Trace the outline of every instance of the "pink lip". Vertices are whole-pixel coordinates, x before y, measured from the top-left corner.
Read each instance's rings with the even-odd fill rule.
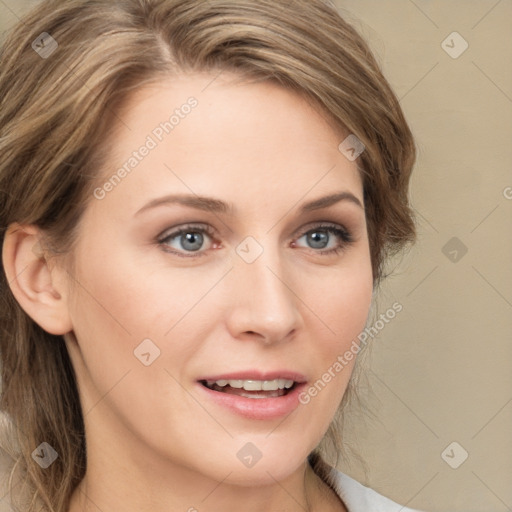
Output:
[[[300,404],[298,397],[305,386],[307,381],[304,375],[289,371],[262,372],[258,371],[245,371],[209,376],[198,380],[197,384],[199,393],[205,396],[207,400],[211,401],[216,405],[226,409],[231,412],[249,419],[258,420],[271,420],[284,417],[292,413]],[[285,395],[273,398],[248,398],[212,390],[203,385],[200,381],[235,380],[273,380],[278,378],[295,381],[295,386]]]
[[[229,380],[270,380],[279,379],[292,380],[300,384],[305,383],[307,380],[304,375],[294,372],[285,370],[281,371],[265,372],[254,370],[249,370],[251,371],[236,372],[204,377],[197,380],[199,381],[203,380],[206,381]]]

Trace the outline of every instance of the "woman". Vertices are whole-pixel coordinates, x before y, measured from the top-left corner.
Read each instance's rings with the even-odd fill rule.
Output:
[[[326,442],[340,440],[333,419],[348,399],[355,357],[338,358],[359,351],[358,335],[365,328],[373,293],[379,282],[385,257],[415,238],[406,192],[415,154],[412,136],[396,99],[364,41],[332,8],[321,0],[274,1],[270,0],[47,0],[30,12],[8,37],[1,50],[0,177],[3,256],[1,342],[5,450],[10,453],[13,479],[10,483],[12,510],[91,511],[225,511],[236,510],[409,511],[327,465],[322,458]]]

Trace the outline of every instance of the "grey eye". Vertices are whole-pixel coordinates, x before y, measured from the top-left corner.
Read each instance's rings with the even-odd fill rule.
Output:
[[[179,235],[179,239],[181,246],[184,250],[191,251],[196,251],[200,250],[204,242],[204,236],[200,233],[191,231],[186,233]]]
[[[312,248],[318,248],[322,249],[325,248],[329,240],[329,236],[326,232],[322,231],[313,231],[305,235],[310,243]]]

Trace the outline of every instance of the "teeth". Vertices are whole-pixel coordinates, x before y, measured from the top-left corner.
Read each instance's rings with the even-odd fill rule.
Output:
[[[263,383],[262,381],[250,380],[245,380],[247,381],[243,381],[242,387],[247,391],[261,391],[262,389]]]
[[[207,381],[208,387],[212,387],[215,384],[220,387],[224,387],[228,385],[234,388],[240,389],[242,388],[248,391],[275,391],[279,389],[289,389],[294,385],[294,380],[278,379],[273,380],[267,380],[263,381],[259,380],[227,380]]]
[[[279,389],[279,382],[281,381],[272,380],[274,381],[265,381],[261,382],[261,389],[265,391],[274,391],[278,389]]]

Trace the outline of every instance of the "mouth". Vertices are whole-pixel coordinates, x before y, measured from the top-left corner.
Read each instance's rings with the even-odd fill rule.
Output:
[[[289,379],[280,378],[269,380],[241,380],[237,379],[203,380],[199,381],[203,386],[213,391],[253,399],[260,399],[277,398],[288,395],[296,388],[299,382]]]
[[[300,406],[299,395],[302,389],[307,385],[308,379],[302,374],[286,370],[268,371],[248,370],[224,374],[204,376],[197,381],[200,392],[200,396],[226,411],[253,420],[276,420],[290,414]]]

